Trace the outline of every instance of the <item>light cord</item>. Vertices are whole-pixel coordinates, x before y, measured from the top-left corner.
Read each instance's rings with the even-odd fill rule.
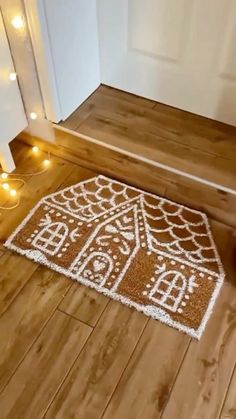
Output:
[[[18,176],[35,176],[45,173],[48,169],[48,167],[46,167],[46,168],[40,171],[36,172],[29,173],[31,172],[23,173],[17,173],[17,177]],[[47,159],[50,163],[51,161],[51,153],[49,152],[47,152]],[[16,176],[16,174],[13,173],[3,172],[6,173],[8,177],[11,176]],[[0,179],[3,180],[4,182],[4,179]]]
[[[15,177],[17,176],[21,176],[25,177],[29,176],[31,177],[40,175],[48,171],[51,161],[51,156],[49,152],[47,152],[46,156],[48,157],[42,162],[46,165],[44,169],[37,172],[27,173],[15,173],[17,174],[5,172],[0,173],[0,187],[1,187],[7,192],[9,192],[9,199],[14,199],[15,196],[17,200],[16,203],[10,206],[1,206],[0,204],[0,209],[3,210],[11,210],[17,208],[20,204],[20,198],[17,194],[23,187],[27,185],[25,180],[21,178]],[[20,182],[21,184],[17,190],[10,187],[9,182]]]
[[[17,201],[17,203],[13,205],[8,207],[4,206],[0,206],[0,209],[6,210],[10,210],[14,209],[18,207],[20,203],[20,199],[18,196]]]

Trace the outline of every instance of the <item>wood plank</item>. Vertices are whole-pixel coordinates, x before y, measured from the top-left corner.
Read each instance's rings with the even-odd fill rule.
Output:
[[[6,250],[5,249],[0,242],[0,259],[2,257]]]
[[[234,414],[233,390],[234,386],[235,347],[236,271],[235,258],[236,240],[235,229],[213,221],[212,229],[227,275],[227,281],[214,308],[212,317],[200,342],[192,342],[181,366],[181,362],[184,351],[183,341],[188,342],[188,337],[118,303],[110,302],[96,324],[98,318],[102,311],[100,302],[90,303],[95,297],[94,291],[81,286],[84,292],[70,292],[71,281],[40,266],[30,279],[31,261],[6,252],[0,259],[6,258],[2,264],[4,280],[1,284],[1,294],[6,310],[0,321],[0,365],[3,394],[4,412],[8,417],[38,417],[63,418],[72,417],[99,419],[108,405],[105,418],[113,416],[125,418],[136,417],[158,418],[164,408],[163,419],[215,419],[226,413]],[[68,137],[62,137],[56,149],[71,160],[95,168],[111,176],[151,191],[176,196],[178,200],[201,209],[205,208],[217,218],[232,223],[235,218],[235,203],[231,196],[201,185],[188,183],[185,178],[170,175],[165,171],[157,171],[152,167],[118,153],[108,152],[102,147],[80,145],[81,139],[73,138],[73,147],[65,154]],[[74,360],[70,345],[77,351],[78,335],[73,333],[77,320],[71,319],[69,331],[58,321],[54,322],[56,306],[62,307],[65,302],[69,313],[89,322],[95,327],[64,383],[63,378]],[[73,165],[69,174],[65,163],[65,170],[69,177],[64,177],[63,170],[57,188],[81,181],[95,174]],[[31,182],[31,206],[35,202],[32,192],[36,179],[36,188],[44,191],[36,176]],[[50,172],[50,180],[52,185],[57,174]],[[43,339],[45,343],[42,348],[36,345]],[[80,289],[79,284],[72,284],[73,289]],[[22,271],[29,277],[25,282]],[[228,395],[225,400],[227,388],[231,383]],[[35,374],[31,365],[37,365]],[[161,361],[155,360],[154,351]],[[68,315],[60,315],[70,319]],[[50,184],[45,181],[48,189]],[[53,399],[59,385],[59,390]]]
[[[68,118],[64,121],[60,122],[60,126],[64,127],[71,130],[76,130],[83,121],[93,112],[97,99],[97,95],[101,94],[96,90],[84,103],[71,114],[69,118]]]
[[[132,110],[134,106],[140,109],[153,108],[156,103],[150,100],[139,97],[140,96],[131,95],[126,92],[120,91],[116,91],[114,95],[114,89],[101,85],[92,95],[88,97],[85,102],[81,105],[64,121],[60,122],[60,126],[73,130],[76,130],[80,125],[84,121],[91,115],[94,113],[101,113],[109,111],[109,103],[113,108],[114,103],[118,102],[117,103],[124,107],[128,103]]]
[[[213,220],[209,220],[214,240],[218,251],[221,258],[226,277],[225,280],[225,285],[231,284],[236,290],[236,235],[235,228],[230,227],[218,222]]]
[[[0,259],[0,315],[5,312],[16,296],[21,290],[30,278],[33,273],[37,268],[37,264],[27,259],[12,252],[7,250],[4,254]]]
[[[203,211],[213,218],[231,225],[236,226],[236,195],[229,194],[208,185],[202,184],[186,177],[177,175],[168,171],[151,165],[116,151],[91,142],[75,134],[55,129],[56,139],[56,146],[50,145],[42,141],[37,140],[41,147],[48,148],[57,155],[65,158],[76,163],[124,182],[154,193],[165,196],[177,202]],[[34,144],[35,139],[21,134],[21,138],[28,143]]]
[[[3,243],[29,211],[45,193],[45,188],[48,193],[58,188],[74,169],[72,164],[62,165],[61,159],[54,159],[54,164],[52,169],[50,169],[50,176],[48,171],[42,175],[30,177],[27,180],[27,185],[21,193],[21,201],[19,207],[10,211],[3,211],[3,213],[0,221],[1,231],[0,239]],[[18,293],[24,286],[33,273],[37,268],[37,264],[22,257],[12,252],[7,251],[0,260],[0,267],[2,268],[0,271],[0,288],[1,292],[0,309],[0,313],[3,313],[10,305]],[[22,169],[22,164],[24,167],[24,171],[27,172],[32,169],[32,158],[28,156],[29,148],[23,146],[24,154],[26,158],[16,170]]]
[[[131,355],[147,323],[148,318],[138,312],[113,301],[108,304],[108,305],[83,350],[65,381],[63,386],[56,396],[50,408],[45,416],[47,418],[83,418],[96,419],[100,418],[103,411],[116,386]]]
[[[221,412],[220,417],[219,419],[235,419],[236,417],[236,367],[235,367],[233,375],[227,393],[223,408]]]
[[[18,173],[30,173],[42,170],[41,158],[36,158],[32,153],[31,148],[19,141],[16,140],[11,142],[11,151],[15,162],[16,168],[9,176],[7,180],[12,188],[16,189],[18,192],[23,189],[24,185],[20,182],[12,180],[15,178],[23,179],[27,182],[32,176],[19,176]],[[13,201],[9,197],[8,191],[0,190],[0,207],[9,207],[13,205]],[[0,208],[0,217],[4,217],[8,212]]]
[[[50,145],[42,140],[31,137],[24,133],[21,134],[19,138],[29,144],[34,144],[36,141],[43,149],[49,149],[54,155],[62,157],[95,171],[112,177],[138,187],[142,184],[144,189],[151,191],[153,186],[155,189],[156,193],[163,194],[166,185],[162,181],[158,182],[155,173],[153,166],[148,165],[124,155],[121,153],[113,151],[96,144],[92,143],[73,134],[55,129],[56,139],[56,145]]]
[[[56,311],[47,324],[42,333],[32,347],[12,378],[0,396],[1,414],[1,418],[8,419],[22,418],[26,419],[41,418],[66,375],[69,371],[84,345],[92,329],[89,327],[58,311]]]
[[[79,320],[80,320],[91,326],[95,326],[105,308],[108,303],[109,299],[104,295],[93,290],[78,283],[75,283],[60,304],[59,308],[63,311]]]
[[[235,140],[236,128],[231,126],[170,107],[159,103],[151,102],[151,106],[145,106],[145,99],[105,86],[100,86],[62,125],[78,132],[122,149],[167,165],[194,175],[199,176],[224,186],[236,190],[236,145]]]
[[[156,106],[156,102],[146,98],[132,94],[128,93],[128,92],[117,89],[115,89],[109,86],[102,84],[101,84],[97,90],[102,94],[105,95],[109,96],[113,98],[116,98],[125,102],[132,103],[132,104],[152,109]]]
[[[27,183],[25,187],[21,190],[20,196],[21,200],[19,206],[13,210],[9,211],[3,211],[3,215],[0,219],[0,240],[5,242],[10,233],[14,230],[21,221],[27,214],[34,204],[35,205],[39,199],[55,190],[60,187],[65,179],[72,173],[73,169],[73,164],[65,162],[58,158],[54,156],[51,166],[49,170],[39,175],[31,177],[27,179]]]
[[[0,223],[1,227],[1,240],[5,241],[7,237],[22,220],[26,216],[28,212],[38,201],[41,197],[56,190],[78,182],[94,176],[94,173],[85,169],[76,166],[70,163],[64,162],[60,159],[54,158],[52,169],[44,174],[38,176],[27,178],[27,188],[25,192],[22,192],[20,206],[12,211],[5,211]],[[6,310],[37,268],[37,264],[10,251],[6,251],[0,260],[0,289],[1,293],[0,304],[0,314]],[[29,169],[28,162],[25,166],[26,171]],[[25,156],[29,150],[24,150]],[[23,146],[23,149],[30,149],[27,147]],[[31,165],[32,157],[29,163]]]
[[[188,179],[183,176],[178,176],[174,175],[170,176],[167,175],[166,183],[165,196],[172,200],[183,204],[200,210],[204,212],[209,216],[229,225],[236,226],[235,210],[236,208],[236,195],[231,194],[204,184],[198,184],[190,179]]]
[[[8,382],[4,392],[7,407],[6,413],[17,415],[17,408],[23,418],[27,413],[27,403],[32,418],[35,405],[41,417],[52,399],[45,401],[42,397],[42,407],[36,391],[31,392],[32,405],[24,388],[23,383],[31,383],[34,389],[34,373],[24,365],[43,361],[52,355],[49,349],[37,354],[35,340],[43,336],[45,326],[53,314],[58,304],[65,304],[70,314],[90,322],[95,328],[74,366],[48,410],[47,417],[74,417],[99,418],[110,401],[105,417],[111,412],[115,417],[120,411],[123,416],[134,413],[135,419],[142,412],[144,417],[156,417],[166,407],[162,418],[213,419],[219,417],[234,368],[235,312],[235,295],[236,273],[235,258],[236,238],[234,229],[213,221],[212,229],[227,275],[227,281],[214,309],[213,315],[200,342],[192,342],[182,366],[181,361],[181,342],[189,337],[151,320],[154,330],[144,330],[147,320],[144,316],[111,301],[96,326],[97,319],[102,312],[100,303],[91,304],[95,291],[84,288],[84,294],[70,292],[62,299],[70,284],[65,277],[60,277],[61,288],[55,284],[54,274],[41,267],[41,273],[37,280],[33,277],[25,284],[22,272],[29,276],[31,262],[24,258],[14,259],[6,256],[2,266],[5,271],[2,285],[3,303],[11,303],[0,321],[0,362],[4,374],[3,387]],[[219,220],[225,220],[233,226],[236,206],[232,195],[190,181],[118,153],[84,141],[76,137],[72,140],[63,134],[55,151],[72,161],[81,163],[106,174],[150,191],[165,195],[180,202],[204,210]],[[44,380],[49,379],[48,391],[52,377],[59,377],[54,391],[65,372],[63,361],[57,371],[52,364],[40,367],[39,377],[35,380],[47,398]],[[74,168],[65,180],[63,173],[58,183],[58,187],[74,183],[95,174]],[[59,325],[45,341],[45,345],[60,345]],[[230,413],[234,405],[233,390],[229,390],[222,412]],[[177,135],[178,119],[174,111],[169,109],[173,122],[171,135]],[[159,348],[160,364],[152,356],[156,340]],[[218,136],[220,147],[224,147],[223,131]],[[204,124],[199,132],[194,130],[193,136],[204,135]],[[164,112],[158,111],[163,125],[167,116]],[[117,308],[116,314],[110,309],[114,304]],[[159,343],[158,330],[163,330]],[[32,178],[30,194],[35,186]],[[11,384],[17,397],[12,396]],[[51,367],[52,374],[44,374]],[[218,135],[216,130],[210,140]],[[70,351],[64,341],[65,351]],[[126,118],[131,117],[132,108]],[[179,365],[179,376],[175,377]],[[52,184],[55,175],[51,173]],[[191,405],[186,407],[185,399]],[[137,385],[132,389],[133,380]],[[142,113],[135,118],[143,118]],[[76,283],[73,288],[81,288]]]
[[[39,175],[33,176],[27,179],[27,183],[21,192],[21,199],[19,207],[10,211],[3,211],[3,215],[0,219],[0,227],[1,229],[0,240],[5,241],[10,233],[11,233],[27,214],[32,207],[43,197],[59,189],[67,186],[87,179],[94,176],[94,173],[89,170],[76,166],[72,163],[66,161],[54,156],[51,160],[51,166],[49,170]]]
[[[17,296],[14,302],[3,315],[0,320],[0,368],[1,372],[0,379],[0,391],[6,385],[17,367],[37,337],[71,285],[71,281],[64,276],[56,274],[52,271],[47,270],[43,267],[39,267],[32,276],[21,292]]]
[[[214,308],[212,316],[200,341],[192,341],[189,348],[169,399],[161,419],[171,419],[175,418],[188,419],[215,419],[218,417],[222,407],[226,390],[229,384],[232,373],[235,363],[235,350],[236,328],[235,318],[236,302],[236,291],[235,287],[231,285],[226,285],[222,290]]]
[[[105,115],[92,114],[80,125],[77,131],[82,134],[96,139],[129,152],[188,173],[194,176],[200,176],[207,180],[232,189],[236,191],[236,179],[234,154],[231,149],[232,159],[217,156],[203,149],[194,149],[184,144],[168,139],[161,133],[155,133],[156,129],[152,132],[148,131],[143,132],[135,121],[131,128],[129,123],[124,123],[127,118],[127,113],[121,120],[115,119],[108,111]],[[199,162],[201,162],[201,170],[199,173]]]
[[[134,95],[104,86],[100,86],[90,97],[88,101],[92,101],[93,105],[90,112],[91,116],[99,115],[117,121],[130,128],[130,130],[135,128],[140,132],[158,135],[167,140],[171,140],[194,149],[204,151],[214,155],[232,160],[233,158],[232,151],[236,151],[235,137],[236,133],[236,128],[231,126],[177,109],[160,103],[154,102],[154,109],[152,105],[148,108],[137,101]],[[77,110],[77,117],[79,117],[80,106]],[[87,100],[82,104],[86,105]],[[143,141],[146,141],[143,135]],[[69,116],[68,121],[72,118]]]
[[[123,106],[130,104],[132,109],[132,105],[143,109],[151,109],[155,107],[156,103],[150,100],[134,95],[130,95],[129,93],[119,90],[114,89],[104,85],[102,85],[97,89],[81,104],[66,120],[59,123],[60,126],[73,130],[76,130],[85,119],[94,112],[99,112],[106,111],[108,107],[107,104],[109,103],[113,104],[113,102],[118,100]]]
[[[156,419],[160,417],[174,382],[180,366],[190,341],[188,336],[162,324],[154,320],[150,320],[138,344],[113,396],[102,419],[141,419],[145,418],[150,419]]]
[[[236,219],[235,215],[236,207],[236,196],[222,191],[208,185],[200,183],[181,175],[177,175],[168,171],[115,151],[90,142],[68,133],[56,132],[58,146],[63,144],[61,151],[65,155],[69,149],[69,156],[73,150],[73,159],[79,154],[79,162],[88,166],[97,171],[143,189],[166,197],[175,201],[206,212],[210,216],[224,222],[228,219],[229,224],[236,225]]]

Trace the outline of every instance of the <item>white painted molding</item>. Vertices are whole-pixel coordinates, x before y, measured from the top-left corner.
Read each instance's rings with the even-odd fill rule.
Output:
[[[44,7],[44,0],[24,0],[27,18],[36,62],[38,73],[45,109],[47,119],[54,122],[59,122],[62,118],[62,114],[56,79],[53,59],[50,44],[47,22]]]
[[[4,171],[10,172],[14,170],[15,166],[9,146],[9,144],[27,125],[27,121],[19,87],[17,80],[10,80],[9,76],[11,72],[16,72],[12,58],[12,52],[10,48],[9,42],[5,27],[5,21],[3,20],[2,9],[0,6],[0,163]]]
[[[4,172],[8,172],[8,173],[12,172],[15,168],[15,164],[8,144],[2,144],[0,148],[0,163]]]
[[[55,131],[54,131],[52,122],[51,122],[46,119],[42,117],[30,122],[29,126],[23,131],[27,132],[30,135],[34,137],[39,137],[44,140],[50,143],[55,143]]]

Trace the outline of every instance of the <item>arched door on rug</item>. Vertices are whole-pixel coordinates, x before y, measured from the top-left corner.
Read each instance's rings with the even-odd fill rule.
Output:
[[[177,271],[171,270],[173,271],[166,271],[161,274],[157,279],[156,283],[150,293],[150,299],[161,306],[168,309],[173,312],[176,312],[182,300],[185,291],[187,286],[187,282],[185,276],[181,273]]]
[[[88,257],[82,266],[78,273],[79,277],[93,282],[100,286],[104,286],[109,278],[111,273],[113,269],[113,261],[110,255],[103,252],[92,252]]]
[[[68,235],[68,228],[66,224],[59,222],[53,222],[48,224],[37,234],[32,243],[36,248],[45,252],[51,255],[56,255],[60,250],[65,240]]]

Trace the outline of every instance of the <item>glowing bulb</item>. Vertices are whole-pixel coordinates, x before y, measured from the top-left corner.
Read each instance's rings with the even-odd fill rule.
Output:
[[[2,184],[3,189],[8,190],[9,190],[9,184],[6,182]]]
[[[20,29],[23,28],[24,24],[23,18],[20,16],[15,16],[11,21],[12,26],[16,29]]]
[[[17,73],[13,72],[9,73],[9,78],[11,81],[15,81],[17,77]]]
[[[4,172],[1,174],[1,178],[3,179],[7,179],[8,178],[8,174]]]
[[[32,112],[30,113],[30,117],[32,120],[36,120],[38,116],[36,112]]]
[[[38,153],[39,151],[39,147],[37,146],[33,146],[32,149],[33,154],[34,153]]]
[[[10,195],[13,197],[16,196],[17,193],[15,189],[11,189],[10,191]]]
[[[50,160],[46,159],[43,161],[43,163],[46,167],[50,165]]]

